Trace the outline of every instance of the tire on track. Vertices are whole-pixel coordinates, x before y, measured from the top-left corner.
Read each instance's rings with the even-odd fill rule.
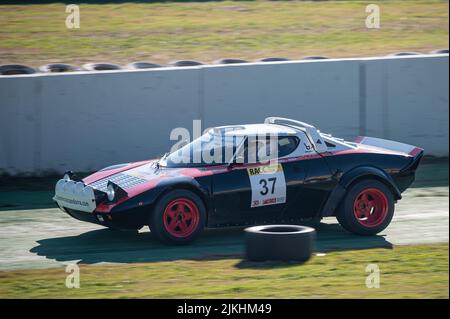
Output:
[[[245,254],[246,259],[252,261],[258,261],[275,260],[288,261],[292,260],[297,261],[305,261],[309,259],[313,250],[315,238],[315,232],[314,228],[297,225],[265,225],[250,227],[245,229],[245,245],[246,249]]]
[[[201,198],[193,192],[183,189],[179,189],[168,192],[160,198],[155,206],[153,211],[150,215],[149,226],[152,234],[160,241],[167,244],[186,244],[191,242],[198,237],[205,227],[206,221],[206,208]]]
[[[393,217],[395,208],[395,201],[392,191],[383,183],[377,180],[371,179],[367,179],[356,183],[350,187],[344,199],[339,206],[336,215],[337,219],[342,227],[348,231],[360,235],[369,236],[374,235],[384,230],[390,223]]]

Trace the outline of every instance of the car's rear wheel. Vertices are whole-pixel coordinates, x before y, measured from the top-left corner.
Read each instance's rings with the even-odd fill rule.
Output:
[[[185,190],[174,190],[164,195],[157,203],[151,215],[149,224],[151,231],[157,239],[165,243],[178,244],[183,244],[188,243],[195,239],[202,231],[206,222],[206,208],[201,198],[191,191]]]
[[[394,198],[390,189],[384,184],[376,180],[363,180],[351,186],[339,207],[336,216],[342,227],[353,233],[361,235],[373,235],[378,233],[385,229],[391,221],[394,213]]]

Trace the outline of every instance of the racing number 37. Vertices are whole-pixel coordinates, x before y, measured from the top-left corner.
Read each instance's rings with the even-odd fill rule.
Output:
[[[285,178],[282,166],[280,163],[266,165],[249,168],[247,169],[251,186],[251,208],[256,207],[276,204],[285,203],[286,199],[286,187]]]
[[[276,177],[270,177],[272,178],[264,179],[260,179],[260,180],[259,184],[262,185],[262,189],[263,188],[260,192],[260,194],[264,196],[268,194],[269,192],[268,182],[269,183],[271,183],[270,190],[272,195],[273,194],[275,189]]]

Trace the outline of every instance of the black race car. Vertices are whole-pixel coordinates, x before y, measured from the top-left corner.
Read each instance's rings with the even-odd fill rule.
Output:
[[[81,180],[75,174],[68,172],[57,182],[54,199],[61,209],[74,218],[113,228],[138,230],[147,224],[155,236],[162,241],[172,243],[186,243],[198,236],[205,227],[221,227],[270,223],[298,223],[304,220],[335,216],[343,227],[351,232],[362,235],[373,235],[383,230],[389,225],[394,213],[394,204],[414,180],[416,171],[423,153],[423,149],[402,143],[370,137],[358,137],[353,143],[321,132],[311,125],[290,119],[270,117],[262,124],[237,125],[214,128],[192,142],[159,159],[109,166]]]

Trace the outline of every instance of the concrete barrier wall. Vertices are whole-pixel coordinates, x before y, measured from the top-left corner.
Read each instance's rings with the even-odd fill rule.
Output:
[[[288,117],[312,123],[324,131],[333,132],[336,136],[349,137],[354,137],[358,130],[358,64],[353,61],[330,61],[326,63],[311,62],[307,63],[285,62],[277,64],[260,64],[230,67],[226,66],[208,68],[204,68],[205,106],[205,121],[208,126],[214,126],[225,123],[233,123],[262,122],[266,116],[277,116]]]
[[[449,78],[448,55],[439,57],[377,60],[365,61],[367,80],[367,114],[366,118],[367,130],[367,135],[402,141],[423,147],[428,155],[448,156],[449,146]]]
[[[61,172],[71,169],[85,171],[95,170],[114,163],[147,159],[165,151],[169,145],[169,135],[172,128],[177,126],[192,127],[192,118],[199,118],[198,69],[184,69],[175,71],[135,72],[99,74],[87,74],[4,78],[0,79],[0,168],[12,174],[26,172],[36,173]]]
[[[322,130],[349,139],[361,134],[393,139],[424,147],[429,155],[448,156],[448,55],[420,56],[314,61],[298,61],[225,65],[129,71],[83,72],[67,74],[41,74],[22,76],[0,76],[0,172],[12,174],[43,174],[68,170],[83,171],[95,170],[114,163],[133,161],[155,157],[167,151],[174,142],[169,139],[170,131],[177,126],[192,129],[192,119],[202,119],[203,128],[219,125],[260,122],[267,116],[279,116],[296,118],[314,124]]]

